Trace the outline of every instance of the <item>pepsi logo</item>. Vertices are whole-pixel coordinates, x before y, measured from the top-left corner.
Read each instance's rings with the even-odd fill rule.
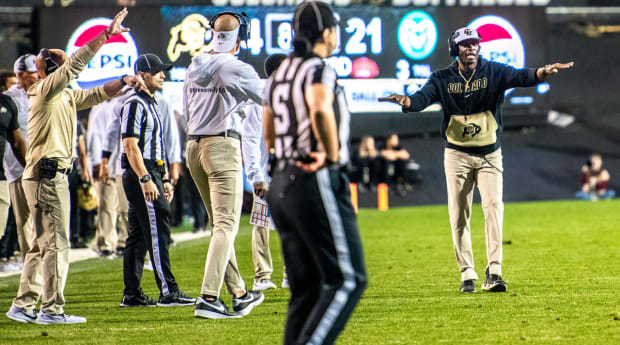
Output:
[[[509,65],[516,68],[523,68],[525,65],[525,50],[520,35],[512,24],[505,19],[501,17],[493,15],[487,15],[476,19],[467,26],[475,29],[479,32],[482,39],[480,43],[480,55],[489,60]]]
[[[129,32],[111,36],[85,68],[71,84],[74,89],[86,89],[95,87],[116,79],[126,74],[133,74],[133,66],[139,55],[136,43],[132,36]],[[106,18],[95,18],[86,21],[82,24],[73,32],[67,45],[66,52],[69,57],[98,35],[110,25],[112,19]]]
[[[434,51],[438,37],[437,28],[434,21],[430,15],[423,11],[416,10],[409,13],[401,20],[398,30],[398,41],[402,52],[410,58],[416,60],[421,60],[427,57]]]
[[[478,18],[471,22],[468,27],[476,29],[479,33],[481,37],[480,48],[479,54],[486,59],[497,62],[509,65],[515,68],[525,68],[525,49],[521,38],[517,30],[510,22],[503,18],[495,15],[487,15]],[[509,88],[505,93],[506,96],[514,90]]]

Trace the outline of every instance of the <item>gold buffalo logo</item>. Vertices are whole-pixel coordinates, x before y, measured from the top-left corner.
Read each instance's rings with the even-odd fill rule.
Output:
[[[171,62],[175,62],[180,57],[182,53],[189,53],[191,57],[212,51],[213,41],[213,33],[209,25],[209,21],[203,16],[199,14],[191,14],[184,18],[181,23],[175,26],[170,29],[170,39],[167,50],[168,57]]]

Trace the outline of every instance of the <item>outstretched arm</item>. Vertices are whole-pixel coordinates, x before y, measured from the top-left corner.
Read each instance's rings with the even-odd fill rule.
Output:
[[[545,81],[547,77],[556,74],[561,70],[566,69],[568,69],[574,66],[574,62],[570,62],[568,63],[557,63],[545,65],[545,66],[537,69],[536,71],[536,75],[537,79],[541,82]]]
[[[377,98],[379,102],[389,102],[397,104],[402,107],[403,112],[416,112],[424,110],[425,108],[438,101],[438,92],[432,79],[436,78],[434,74],[431,77],[422,88],[411,96],[394,94],[384,97]]]

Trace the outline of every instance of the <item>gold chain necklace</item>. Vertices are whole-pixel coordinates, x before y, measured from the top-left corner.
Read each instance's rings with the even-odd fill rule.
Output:
[[[464,93],[468,93],[469,91],[469,84],[476,72],[476,69],[474,69],[469,79],[465,78],[462,73],[460,69],[458,69],[459,74],[461,77],[465,82],[465,86]]]

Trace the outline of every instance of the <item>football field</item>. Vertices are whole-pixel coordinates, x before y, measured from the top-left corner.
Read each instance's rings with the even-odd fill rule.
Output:
[[[361,210],[358,217],[369,276],[369,286],[337,344],[620,344],[620,200],[591,203],[571,201],[505,204],[503,277],[508,284],[508,293],[459,294],[460,276],[455,262],[446,205],[391,209],[387,212]],[[13,322],[4,316],[17,290],[19,276],[0,279],[0,344],[281,344],[289,293],[286,289],[268,290],[264,303],[243,319],[215,320],[195,319],[192,308],[118,308],[122,295],[122,260],[91,259],[71,265],[65,293],[67,302],[66,313],[88,317],[87,324],[43,326]],[[193,296],[199,295],[209,237],[191,242],[180,243],[171,249],[173,271],[182,290]],[[477,272],[481,278],[476,284],[479,292],[486,263],[483,215],[479,204],[473,208],[472,235]],[[251,257],[251,229],[245,216],[236,242],[237,258],[247,285],[251,287],[253,276]],[[282,278],[282,262],[278,235],[272,231],[271,243],[274,262],[273,281],[280,285]],[[156,298],[158,294],[152,272],[145,271],[142,286],[146,294]],[[222,299],[230,307],[230,296],[222,289]]]

